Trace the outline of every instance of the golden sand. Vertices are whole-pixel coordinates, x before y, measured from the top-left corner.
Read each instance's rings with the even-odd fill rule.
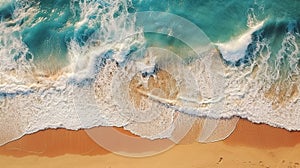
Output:
[[[160,167],[166,167],[179,168],[186,167],[203,168],[226,167],[230,168],[233,167],[241,168],[248,167],[257,167],[261,168],[272,167],[289,168],[299,167],[299,161],[300,147],[299,145],[293,148],[284,147],[271,150],[266,150],[249,147],[234,147],[229,145],[225,145],[222,141],[217,143],[209,144],[200,144],[196,143],[187,145],[178,145],[169,151],[152,157],[142,158],[130,158],[119,156],[112,154],[88,156],[84,156],[71,154],[64,155],[52,158],[35,156],[30,156],[19,158],[8,156],[0,156],[0,164],[6,167],[28,167],[32,168],[37,167],[73,167],[87,167],[94,168],[92,167],[120,168],[125,167],[136,168],[143,167],[147,168]]]
[[[190,167],[258,167],[274,167],[287,168],[300,167],[300,132],[289,132],[283,129],[275,128],[262,124],[254,124],[246,120],[240,120],[234,133],[224,141],[209,144],[191,143],[177,145],[171,149],[163,153],[151,157],[139,158],[131,158],[119,156],[109,152],[100,147],[89,138],[85,131],[81,130],[77,131],[71,131],[63,129],[39,131],[40,132],[25,136],[20,139],[0,147],[0,165],[4,165],[4,167],[95,167],[109,167],[113,168],[122,167]],[[130,135],[129,132],[119,129],[118,130]]]
[[[5,155],[17,157],[32,156],[30,155],[41,156],[54,157],[62,155],[69,153],[71,154],[88,155],[100,155],[110,153],[105,150],[95,143],[87,134],[84,130],[73,131],[64,129],[48,129],[50,130],[45,130],[25,136],[17,140],[0,147],[0,155]]]

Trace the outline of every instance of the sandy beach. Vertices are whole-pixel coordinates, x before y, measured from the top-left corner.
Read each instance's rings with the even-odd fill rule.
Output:
[[[254,124],[246,120],[240,120],[235,131],[230,137],[223,141],[207,144],[193,143],[177,145],[171,149],[155,156],[140,158],[131,158],[117,155],[105,150],[91,140],[84,130],[73,131],[62,129],[41,131],[33,134],[24,136],[20,139],[0,147],[0,164],[6,167],[102,167],[112,167],[110,168],[124,167],[203,167],[240,167],[300,167],[300,132],[289,132],[283,129],[275,128],[262,124]]]

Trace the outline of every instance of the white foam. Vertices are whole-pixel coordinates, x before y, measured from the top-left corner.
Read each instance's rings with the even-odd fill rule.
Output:
[[[232,116],[232,114],[245,118],[257,123],[266,123],[273,126],[284,128],[290,130],[299,130],[299,124],[300,116],[297,110],[300,106],[298,90],[300,89],[299,84],[298,69],[294,67],[289,68],[287,76],[278,75],[280,71],[285,70],[277,62],[274,66],[268,63],[271,53],[268,42],[265,41],[260,43],[259,57],[250,66],[242,68],[230,68],[231,73],[228,73],[226,80],[226,96],[224,109],[222,115],[225,117]],[[287,58],[290,66],[292,66],[295,59],[295,53],[300,53],[297,49],[294,39],[290,33],[287,33],[286,36],[282,42],[282,47],[277,53],[273,53],[273,58],[274,56],[279,60],[286,53],[282,51],[285,51],[289,52]],[[265,52],[261,51],[265,48]],[[294,81],[291,80],[292,75]],[[294,45],[296,46],[296,47],[290,47]]]
[[[258,30],[263,26],[264,22],[265,21],[263,21],[252,27],[243,34],[240,36],[230,40],[229,42],[223,43],[215,43],[222,54],[223,58],[228,61],[234,62],[237,61],[245,56],[245,53],[249,44],[250,44],[252,39],[251,38],[252,33]]]

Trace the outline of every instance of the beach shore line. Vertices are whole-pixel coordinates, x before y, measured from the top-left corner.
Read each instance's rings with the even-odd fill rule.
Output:
[[[123,157],[112,153],[101,147],[90,138],[84,130],[73,131],[62,129],[40,131],[31,135],[27,135],[17,140],[0,147],[0,165],[5,165],[5,167],[64,167],[141,167],[229,167],[233,164],[239,167],[300,167],[300,132],[290,132],[283,129],[271,127],[264,124],[254,124],[241,118],[236,129],[229,138],[223,141],[213,143],[203,144],[195,142],[194,143],[177,145],[165,152],[150,157],[138,158]]]

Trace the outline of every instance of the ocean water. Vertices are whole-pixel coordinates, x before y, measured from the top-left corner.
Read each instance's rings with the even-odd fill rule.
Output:
[[[175,143],[179,142],[191,128],[195,122],[201,122],[203,126],[196,141],[203,142],[211,142],[224,139],[233,131],[239,117],[258,123],[264,123],[289,130],[300,130],[299,95],[300,55],[299,51],[300,33],[300,2],[296,0],[283,1],[275,0],[249,0],[245,1],[231,0],[168,0],[164,1],[146,0],[56,0],[52,1],[28,0],[1,0],[0,5],[0,120],[1,144],[42,129],[63,127],[69,129],[90,128],[96,126],[112,126],[123,127],[135,134],[150,139],[169,138]]]

